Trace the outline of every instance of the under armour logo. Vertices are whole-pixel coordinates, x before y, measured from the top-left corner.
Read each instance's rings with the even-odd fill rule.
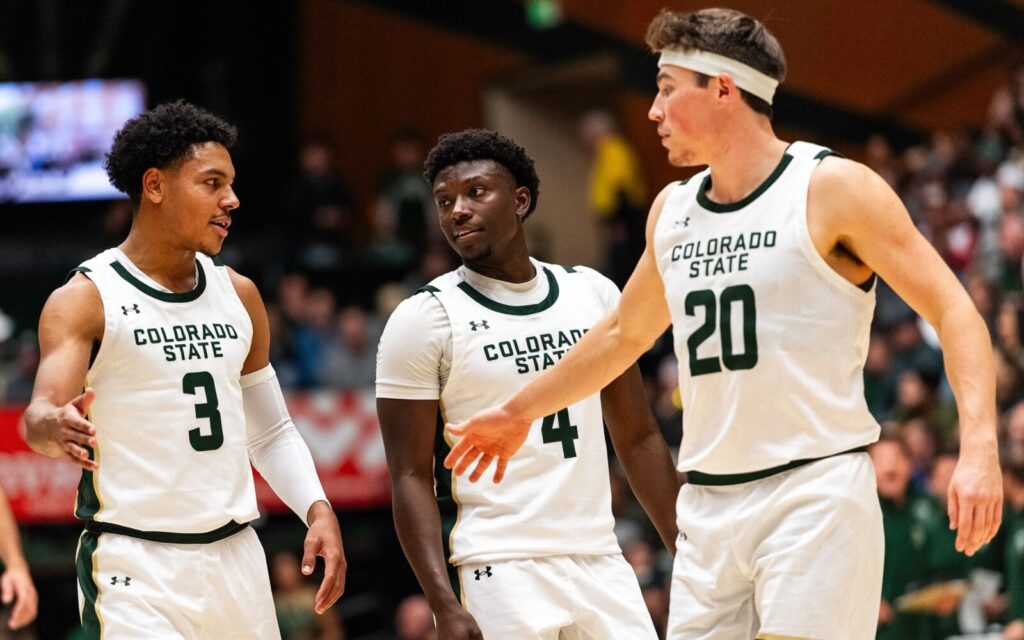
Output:
[[[493,575],[491,571],[492,567],[487,565],[484,570],[474,570],[475,576],[475,580],[478,581],[483,577],[490,577]]]
[[[140,314],[139,304],[134,304],[130,307],[121,305],[123,315],[127,316],[130,310],[135,313]]]
[[[685,227],[688,227],[690,219],[689,217],[684,218],[686,219],[681,220],[677,220],[675,221],[675,225],[680,225],[680,224]]]
[[[119,580],[117,576],[112,576],[110,584],[113,586],[118,584],[122,584],[125,586],[130,586],[131,581],[131,577],[127,576]]]
[[[687,535],[684,531],[680,530],[679,533],[679,537],[681,541],[685,541],[689,540]]]
[[[476,331],[481,328],[485,330],[489,328],[489,323],[485,320],[479,321],[481,322],[470,321],[471,330]]]

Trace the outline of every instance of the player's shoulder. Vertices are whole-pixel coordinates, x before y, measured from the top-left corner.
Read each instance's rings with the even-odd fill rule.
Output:
[[[40,334],[52,330],[101,336],[105,322],[103,302],[98,286],[83,272],[73,272],[65,283],[52,292],[45,303],[40,315],[39,326]]]
[[[596,269],[583,265],[559,265],[543,263],[538,263],[555,273],[557,278],[567,286],[579,290],[583,290],[607,302],[616,300],[620,293],[618,288],[611,280]]]
[[[389,317],[387,324],[392,327],[399,325],[405,328],[416,326],[428,327],[434,323],[434,316],[445,313],[442,303],[438,299],[436,295],[458,284],[454,276],[454,272],[450,272],[435,279],[418,289],[411,295],[400,302]]]

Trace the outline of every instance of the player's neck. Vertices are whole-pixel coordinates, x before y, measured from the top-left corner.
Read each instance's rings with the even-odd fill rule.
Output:
[[[464,261],[464,266],[478,274],[496,280],[513,283],[521,283],[531,281],[536,275],[536,270],[525,248],[521,252],[517,251],[510,255],[497,260],[487,259],[476,261]]]
[[[151,278],[160,284],[175,292],[190,291],[195,285],[195,252],[176,247],[167,242],[164,235],[149,233],[133,224],[132,228],[124,242],[118,247],[133,264]]]
[[[711,172],[711,186],[707,195],[712,201],[723,204],[738,202],[758,188],[778,166],[788,144],[775,136],[769,124],[756,120],[748,120],[744,123],[724,128],[728,133],[715,147],[716,151],[708,162]]]

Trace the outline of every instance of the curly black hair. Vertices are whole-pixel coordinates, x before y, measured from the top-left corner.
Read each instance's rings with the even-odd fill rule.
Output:
[[[230,148],[237,139],[237,129],[218,117],[183,100],[160,105],[126,122],[116,135],[104,166],[111,184],[120,191],[128,195],[136,208],[141,201],[142,177],[149,168],[167,169],[193,156],[193,145],[214,142]]]
[[[463,161],[491,160],[503,166],[510,172],[518,187],[525,186],[530,191],[531,201],[524,219],[535,210],[539,192],[539,180],[532,160],[523,148],[510,139],[496,132],[482,129],[467,129],[462,131],[440,136],[436,145],[428,154],[424,164],[424,176],[431,185],[439,173],[446,168]]]

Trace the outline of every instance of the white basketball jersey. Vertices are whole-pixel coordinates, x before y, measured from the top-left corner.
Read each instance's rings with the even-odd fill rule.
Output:
[[[806,206],[810,176],[829,149],[797,141],[789,147],[774,172],[749,197],[730,205],[715,204],[706,195],[711,179],[708,169],[672,189],[654,231],[654,249],[672,319],[684,413],[679,470],[718,474],[734,474],[762,470],[797,460],[827,456],[876,441],[880,429],[867,408],[862,384],[874,303],[873,281],[866,291],[842,278],[821,257],[808,234]]]
[[[140,271],[118,249],[109,249],[76,268],[97,285],[103,303],[105,326],[101,343],[85,380],[97,393],[88,416],[96,428],[96,472],[83,472],[75,513],[81,519],[147,532],[208,533],[232,522],[245,523],[258,517],[252,474],[247,452],[245,420],[239,378],[253,334],[250,317],[239,299],[225,267],[203,255],[196,254],[197,284],[192,292],[171,293]]]
[[[495,485],[487,475],[475,484],[440,466],[452,443],[444,440],[443,423],[439,424],[435,459],[437,491],[444,543],[452,564],[555,555],[620,553],[615,537],[600,394],[596,394],[533,423],[524,446],[509,461],[505,481]],[[426,288],[442,303],[452,328],[452,367],[439,401],[442,422],[458,423],[481,410],[498,405],[559,360],[608,310],[583,275],[569,268],[535,262],[548,286],[548,296],[537,305],[509,306],[487,298],[453,271],[435,280]]]

